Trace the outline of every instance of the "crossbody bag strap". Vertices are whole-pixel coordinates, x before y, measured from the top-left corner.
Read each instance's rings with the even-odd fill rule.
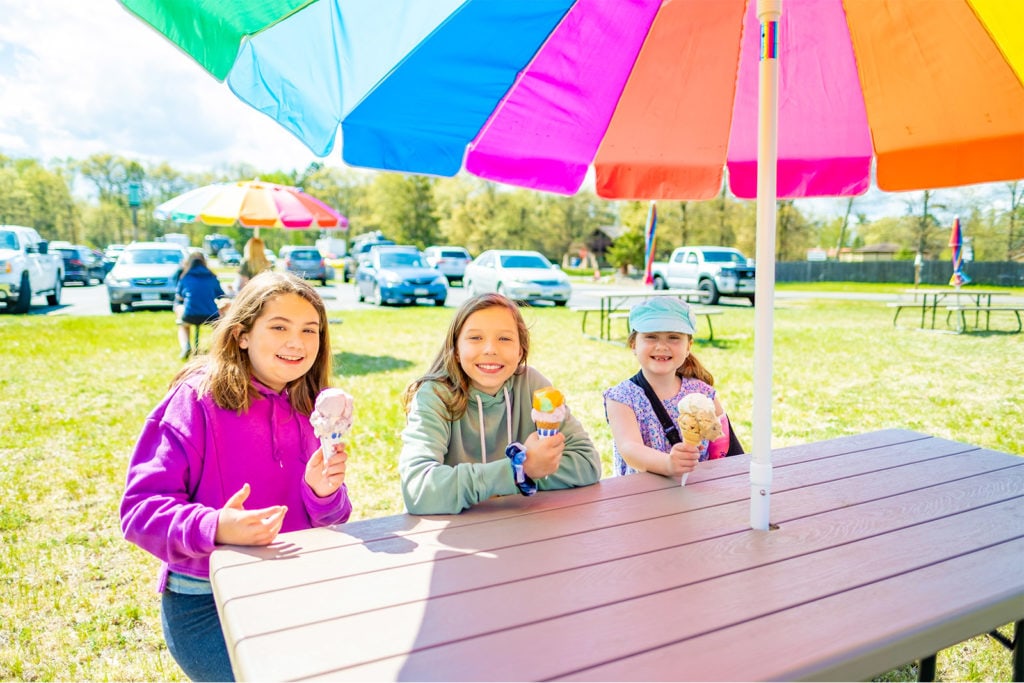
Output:
[[[629,380],[643,390],[662,426],[666,437],[670,445],[678,444],[682,441],[676,422],[670,417],[663,403],[658,397],[649,383],[640,371]]]

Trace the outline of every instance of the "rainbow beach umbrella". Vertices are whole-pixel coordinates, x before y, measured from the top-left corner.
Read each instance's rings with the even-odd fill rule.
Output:
[[[260,228],[321,229],[347,229],[348,219],[318,199],[295,187],[253,180],[207,185],[181,194],[157,206],[153,215],[160,220],[171,220],[181,223],[199,221],[210,226],[229,226],[237,224],[255,229],[257,235]]]
[[[493,181],[550,192],[575,193],[592,168],[598,195],[612,199],[708,199],[719,195],[725,177],[736,197],[757,199],[756,287],[751,476],[751,526],[767,530],[771,481],[772,328],[777,197],[851,196],[867,191],[874,173],[881,190],[903,191],[1024,178],[1024,2],[1000,0],[360,0],[263,0],[253,3],[206,0],[121,0],[122,4],[177,45],[252,107],[276,120],[321,157],[340,145],[342,160],[351,165],[394,171],[451,176],[462,170]]]

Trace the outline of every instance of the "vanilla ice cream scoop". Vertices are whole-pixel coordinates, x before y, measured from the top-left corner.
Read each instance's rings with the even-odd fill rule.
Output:
[[[679,415],[678,422],[681,435],[685,444],[699,446],[703,440],[713,441],[723,435],[720,421],[716,413],[716,409],[713,400],[701,393],[691,393],[686,395],[679,401]],[[683,474],[680,485],[685,485],[688,474]]]

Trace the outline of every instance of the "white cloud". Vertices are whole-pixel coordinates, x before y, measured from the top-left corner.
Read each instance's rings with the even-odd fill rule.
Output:
[[[226,163],[247,162],[266,169],[296,169],[318,160],[306,147],[272,120],[248,107],[177,48],[114,1],[39,0],[29,3],[0,0],[0,139],[0,154],[44,160],[63,157],[83,158],[101,151],[150,162],[167,161],[181,169],[212,168]]]

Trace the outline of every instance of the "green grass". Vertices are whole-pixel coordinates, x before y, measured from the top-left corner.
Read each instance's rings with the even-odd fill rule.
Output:
[[[179,363],[172,313],[161,311],[97,317],[0,316],[0,386],[6,408],[0,412],[0,592],[0,680],[179,680],[183,677],[164,647],[154,587],[158,561],[121,539],[117,512],[128,458],[144,418],[162,396]],[[1022,455],[1020,377],[1024,375],[1021,334],[947,335],[892,328],[890,311],[877,302],[779,299],[775,316],[773,443],[783,446],[881,428],[902,427]],[[421,373],[437,348],[452,309],[417,308],[332,312],[332,331],[337,382],[357,398],[356,424],[350,437],[350,484],[357,519],[403,512],[396,468],[403,417],[398,398],[406,383]],[[601,391],[635,372],[635,361],[627,348],[582,337],[577,314],[565,309],[524,308],[533,339],[531,361],[568,395],[573,411],[589,429],[610,471],[611,435],[604,421]],[[715,318],[716,342],[696,344],[695,353],[716,376],[716,384],[741,439],[750,446],[753,308],[738,306]],[[1010,680],[1009,652],[982,636],[939,653],[938,674],[942,680]],[[906,666],[879,676],[884,680],[914,680],[915,668]]]

